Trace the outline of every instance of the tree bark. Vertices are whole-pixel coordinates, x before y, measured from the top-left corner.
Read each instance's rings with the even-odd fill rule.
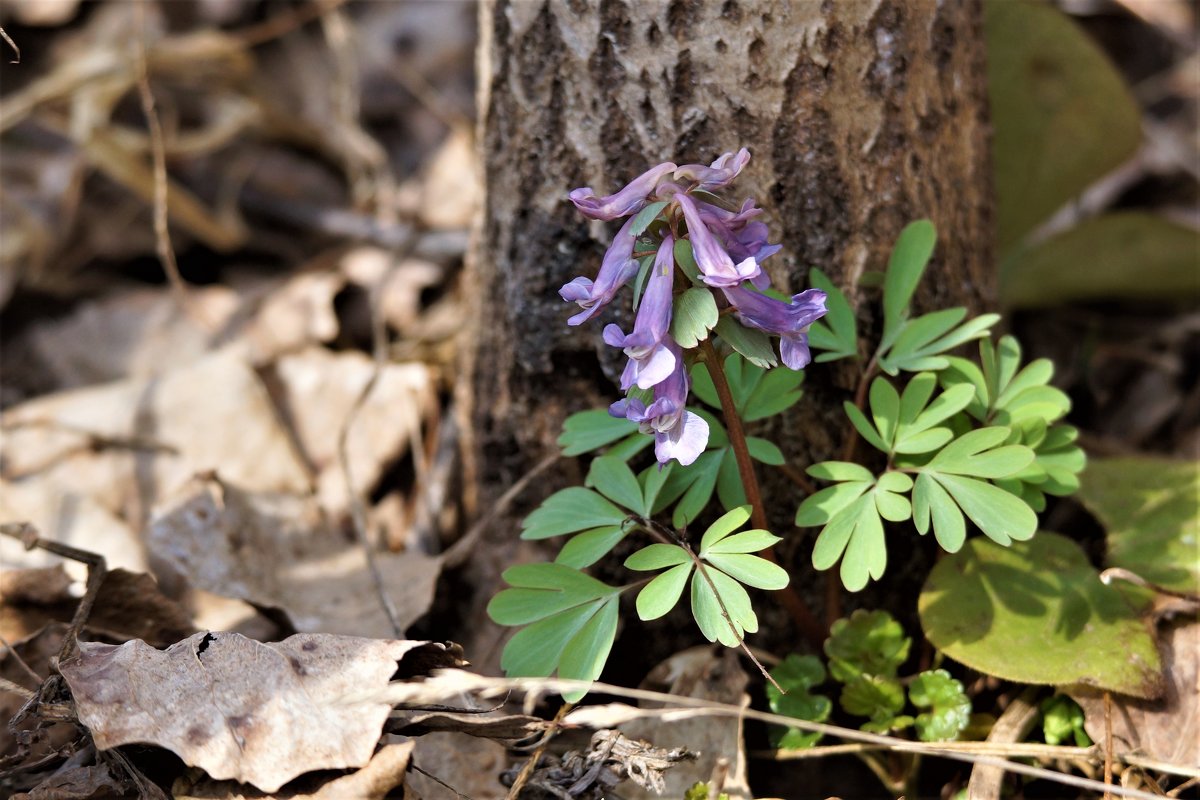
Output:
[[[551,450],[565,414],[615,400],[619,355],[600,341],[601,319],[572,329],[556,289],[579,274],[593,276],[616,226],[584,221],[565,197],[571,188],[588,185],[605,195],[657,162],[706,163],[725,152],[748,146],[754,158],[733,187],[739,197],[754,196],[783,251],[765,263],[777,288],[806,289],[808,268],[819,266],[859,305],[860,328],[869,335],[876,330],[877,291],[855,289],[864,273],[884,269],[890,248],[905,223],[928,216],[940,230],[937,252],[914,304],[920,310],[960,303],[976,310],[993,300],[991,187],[981,3],[977,0],[756,1],[485,0],[481,9],[479,133],[485,200],[469,268],[468,283],[477,300],[467,366],[471,377],[474,477],[485,503]],[[860,365],[810,366],[805,400],[777,432],[779,443],[798,468],[837,455],[846,427],[840,402],[852,394]],[[796,510],[789,498],[783,518]],[[630,324],[614,310],[612,320]]]

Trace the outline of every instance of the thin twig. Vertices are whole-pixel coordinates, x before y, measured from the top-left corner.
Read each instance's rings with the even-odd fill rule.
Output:
[[[168,221],[168,183],[166,167],[164,137],[149,79],[146,40],[146,23],[145,2],[135,3],[136,26],[135,45],[137,71],[136,76],[142,110],[147,122],[151,149],[154,185],[153,200],[153,224],[158,258],[171,285],[172,291],[181,312],[190,314],[188,290],[179,270],[171,242]]]
[[[1015,773],[1095,792],[1103,792],[1106,788],[1102,782],[991,756],[959,751],[939,743],[917,742],[824,723],[817,723],[762,711],[685,696],[619,686],[607,683],[551,678],[492,678],[446,669],[446,680],[456,691],[473,690],[553,692],[560,693],[582,690],[632,699],[688,707],[712,716],[736,718],[740,716],[770,724],[794,727],[839,739],[877,745],[894,751],[917,753],[969,763],[996,766]],[[1119,786],[1111,786],[1112,794],[1144,800],[1159,800],[1155,794]],[[678,714],[678,710],[669,708],[659,709],[633,709],[640,715]],[[439,679],[435,676],[424,684],[425,690],[432,689]]]
[[[768,523],[761,495],[739,416],[718,355],[709,338],[701,342],[701,353],[720,400],[730,443],[733,450],[746,496],[752,510],[752,522],[756,528],[768,530]],[[828,633],[790,584],[773,593],[780,600],[814,650],[820,652]],[[778,560],[772,549],[762,550],[762,556],[778,566]]]
[[[20,696],[26,703],[35,697],[36,693],[11,681],[4,677],[0,677],[0,691],[8,692]]]
[[[0,645],[4,646],[14,659],[20,668],[37,684],[41,684],[44,679],[36,673],[7,640],[2,636],[0,636]]]
[[[8,63],[15,64],[19,64],[21,59],[20,49],[6,31],[0,26],[0,36],[13,50],[16,57]]]
[[[1104,747],[1104,785],[1111,788],[1113,780],[1113,740],[1112,717],[1112,701],[1111,692],[1106,690],[1103,695],[1104,715],[1104,730],[1105,734]],[[1104,796],[1105,800],[1111,800],[1111,793],[1110,788],[1106,788]]]
[[[556,453],[545,458],[509,487],[492,505],[488,512],[474,523],[462,537],[443,554],[442,563],[444,568],[455,568],[464,563],[473,551],[479,539],[495,519],[503,515],[518,496],[522,493],[532,480],[557,462],[561,456]]]
[[[105,558],[101,555],[39,537],[36,530],[29,522],[0,524],[0,534],[19,540],[27,550],[38,548],[59,556],[84,563],[89,567],[85,590],[66,632],[58,657],[59,664],[79,654],[78,637],[89,616],[107,572]]]
[[[306,6],[294,7],[263,22],[234,31],[231,35],[247,47],[255,47],[280,37],[313,21],[344,4],[349,0],[318,0]]]
[[[557,712],[551,725],[547,730],[540,743],[531,755],[529,759],[516,776],[506,796],[506,800],[517,800],[524,786],[535,770],[538,762],[544,754],[550,742],[560,729],[562,719],[574,705],[570,703],[564,703]]]
[[[458,797],[467,800],[473,800],[470,796],[464,794],[440,778],[428,771],[422,768],[414,761],[410,760],[408,767],[414,771],[421,774],[452,792]]]

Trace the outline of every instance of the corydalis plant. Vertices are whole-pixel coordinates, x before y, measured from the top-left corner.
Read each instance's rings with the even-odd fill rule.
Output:
[[[611,405],[610,414],[636,422],[642,431],[655,436],[655,455],[661,465],[673,459],[686,466],[696,461],[709,445],[710,427],[705,418],[684,408],[690,388],[687,366],[690,352],[719,324],[723,314],[732,313],[744,330],[723,336],[736,349],[753,349],[760,360],[763,356],[761,333],[779,336],[782,364],[797,371],[810,362],[807,328],[825,313],[825,292],[814,288],[785,299],[770,295],[770,281],[760,262],[781,248],[768,242],[767,226],[754,218],[763,212],[749,198],[736,207],[712,192],[728,187],[749,161],[750,153],[744,149],[723,155],[710,165],[665,163],[653,167],[610,196],[599,196],[589,186],[571,191],[569,198],[584,215],[603,222],[629,217],[614,237],[595,280],[580,276],[563,286],[559,295],[583,309],[568,320],[569,325],[583,324],[611,302],[621,288],[634,281],[635,324],[628,334],[612,323],[603,330],[604,342],[623,351],[629,360],[619,383],[629,396]]]

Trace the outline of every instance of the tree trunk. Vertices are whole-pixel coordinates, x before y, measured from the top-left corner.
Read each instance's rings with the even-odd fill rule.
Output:
[[[818,266],[849,292],[867,271],[884,269],[890,248],[905,223],[929,216],[940,231],[937,251],[915,303],[919,310],[959,303],[976,310],[993,299],[991,189],[981,4],[978,0],[754,1],[485,0],[481,10],[480,135],[485,201],[467,279],[478,303],[468,364],[473,392],[471,453],[485,504],[551,450],[565,414],[615,400],[619,355],[600,341],[601,320],[568,329],[569,309],[556,290],[577,275],[594,276],[616,224],[587,223],[565,197],[570,189],[586,185],[605,195],[657,162],[707,163],[723,152],[749,147],[753,159],[733,187],[738,197],[755,196],[782,251],[764,264],[777,288],[806,289],[808,268]],[[840,403],[851,394],[859,366],[810,366],[805,399],[776,439],[797,467],[834,456],[847,429]],[[867,334],[876,330],[874,289],[850,294]],[[786,521],[797,507],[789,498],[780,512]]]

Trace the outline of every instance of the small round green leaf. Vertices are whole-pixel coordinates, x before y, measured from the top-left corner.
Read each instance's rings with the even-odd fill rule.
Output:
[[[629,556],[624,563],[625,568],[637,571],[648,571],[691,562],[691,556],[682,548],[675,545],[656,543],[647,546]]]
[[[687,580],[694,566],[691,562],[677,565],[657,576],[642,589],[636,600],[636,608],[640,619],[647,621],[664,616],[678,603]]]

